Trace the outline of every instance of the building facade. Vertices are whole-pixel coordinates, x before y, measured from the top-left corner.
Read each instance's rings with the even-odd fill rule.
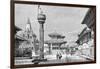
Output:
[[[87,13],[82,23],[82,24],[86,24],[89,29],[90,27],[91,31],[93,31],[95,30],[95,27],[96,23],[95,25],[96,21],[96,8],[90,8]]]
[[[28,41],[26,39],[20,36],[16,35],[17,32],[23,30],[19,28],[20,27],[15,26],[15,57],[20,56],[21,56],[23,52],[21,51],[20,51],[19,47],[21,44],[22,43],[25,41]]]
[[[84,43],[88,43],[88,42],[91,38],[91,32],[86,26],[78,36],[78,38],[76,42],[78,45],[83,45]]]
[[[25,30],[20,31],[16,33],[16,36],[20,36],[21,38],[19,39],[23,39],[22,38],[27,40],[25,41],[23,41],[18,47],[18,48],[22,53],[22,57],[31,57],[36,55],[38,49],[37,46],[38,41],[35,34],[32,29],[30,20],[28,19],[25,29]]]
[[[79,47],[81,50],[81,54],[86,56],[92,59],[94,59],[94,37],[95,31],[94,32],[95,28],[96,23],[95,25],[96,21],[96,9],[94,8],[89,8],[89,9],[86,15],[83,20],[82,24],[86,24],[87,27],[82,30],[82,31],[78,36],[78,40],[76,42],[79,46]]]

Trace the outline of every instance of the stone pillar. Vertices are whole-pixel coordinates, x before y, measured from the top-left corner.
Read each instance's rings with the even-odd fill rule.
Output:
[[[44,31],[43,24],[40,24],[40,30],[39,28],[40,36],[40,44],[39,42],[40,50],[40,57],[43,58],[44,58]]]
[[[50,52],[52,55],[52,44],[51,42],[50,48]]]
[[[40,32],[40,40],[39,44],[40,52],[40,58],[44,59],[44,26],[43,26],[45,22],[46,18],[45,14],[41,13],[39,14],[38,15],[38,21],[40,25],[39,34]]]
[[[49,53],[50,54],[51,54],[51,50],[50,43],[48,43]]]

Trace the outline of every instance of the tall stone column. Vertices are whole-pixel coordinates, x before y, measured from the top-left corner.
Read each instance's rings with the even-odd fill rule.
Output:
[[[40,49],[40,57],[43,58],[44,58],[44,29],[43,24],[40,24],[40,30],[39,28],[40,36],[40,41],[39,45]]]
[[[44,56],[44,26],[43,26],[45,22],[46,18],[46,17],[43,13],[39,13],[41,14],[38,14],[38,21],[40,25],[39,33],[40,35],[39,47],[40,49],[40,58],[42,58],[43,60]]]
[[[48,43],[49,54],[51,54],[51,50],[50,43]]]

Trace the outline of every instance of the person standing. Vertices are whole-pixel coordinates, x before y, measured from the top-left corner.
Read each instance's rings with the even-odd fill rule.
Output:
[[[59,59],[59,55],[57,51],[56,58]]]
[[[63,58],[62,57],[61,53],[59,53],[59,59]]]

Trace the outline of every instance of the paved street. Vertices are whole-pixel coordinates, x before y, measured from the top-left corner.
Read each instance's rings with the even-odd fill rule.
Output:
[[[86,58],[74,55],[69,55],[65,56],[67,55],[61,55],[63,56],[62,59],[56,59],[56,57],[54,55],[50,60],[50,55],[48,59],[48,60],[44,62],[40,62],[39,64],[48,64],[59,63],[63,63],[74,62],[78,62],[91,61],[87,59]],[[15,64],[17,65],[21,64],[19,65],[24,64],[35,64],[33,63],[32,63],[32,59],[24,59],[22,60],[15,60]]]

